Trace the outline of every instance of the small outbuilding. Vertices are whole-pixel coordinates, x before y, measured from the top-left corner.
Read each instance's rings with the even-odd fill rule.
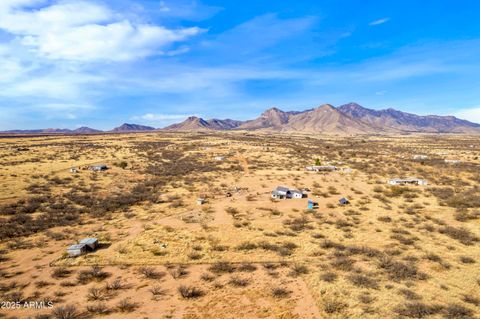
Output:
[[[70,257],[77,257],[82,255],[86,253],[87,251],[87,246],[84,244],[74,244],[67,248],[67,253],[69,256]]]
[[[286,187],[282,186],[277,186],[277,188],[271,192],[271,197],[275,199],[283,199],[292,198],[292,195],[290,189]]]
[[[70,167],[70,173],[77,173],[78,171],[76,167],[72,167],[71,169]]]
[[[226,158],[223,156],[216,156],[215,155],[214,160],[218,161],[222,161]]]
[[[196,201],[198,205],[202,205],[206,203],[206,199],[201,197],[199,199],[198,197]]]
[[[98,239],[96,238],[86,238],[81,240],[80,240],[79,244],[83,244],[86,246],[87,250],[92,251],[96,250],[98,247]]]
[[[342,205],[348,205],[350,203],[348,199],[344,198],[340,198],[342,199],[339,199],[339,204]]]
[[[98,165],[93,165],[89,167],[90,170],[95,171],[104,171],[108,169],[108,166],[105,164],[96,164]]]
[[[298,199],[308,197],[306,196],[308,195],[303,192],[299,190],[290,190],[290,191],[292,198],[294,198]]]
[[[412,156],[413,160],[424,160],[428,159],[428,156],[427,155],[417,154]]]
[[[414,178],[406,178],[404,179],[396,178],[394,179],[390,179],[388,182],[388,184],[393,185],[427,185],[427,181],[422,179]]]
[[[307,209],[318,209],[319,205],[318,203],[311,200],[308,200],[307,207]]]
[[[445,163],[452,164],[460,164],[461,162],[460,160],[452,159],[445,159],[445,161],[444,159]]]
[[[336,171],[338,168],[336,166],[326,165],[324,166],[315,165],[311,166],[307,166],[306,169],[308,171],[313,171],[317,172],[324,171]]]

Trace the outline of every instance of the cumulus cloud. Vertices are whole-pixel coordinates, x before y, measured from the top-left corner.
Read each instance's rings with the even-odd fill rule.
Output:
[[[382,19],[375,20],[369,23],[370,26],[374,26],[383,24],[389,21],[391,19],[387,17],[386,18],[382,18]]]
[[[132,21],[107,7],[89,1],[75,0],[60,2],[45,6],[45,1],[37,0],[8,0],[0,5],[0,28],[14,36],[19,43],[39,55],[50,59],[80,61],[128,61],[161,53],[173,43],[183,41],[204,31],[197,27],[174,29],[169,29],[163,26],[149,24]]]

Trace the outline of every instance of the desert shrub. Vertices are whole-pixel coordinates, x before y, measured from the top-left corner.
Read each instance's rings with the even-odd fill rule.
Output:
[[[117,303],[117,309],[121,312],[131,312],[135,310],[138,306],[138,304],[134,302],[129,298],[124,298]]]
[[[323,301],[323,310],[328,314],[333,314],[341,312],[341,311],[347,307],[347,304],[339,300],[335,299],[327,299]]]
[[[428,305],[423,303],[417,302],[412,303],[408,303],[404,305],[397,307],[395,310],[398,314],[405,317],[414,318],[422,318],[436,314],[441,311],[441,307],[433,305]]]
[[[394,234],[389,237],[398,241],[402,244],[405,245],[413,245],[417,239],[414,237],[407,237],[400,234]]]
[[[335,259],[331,261],[330,265],[336,269],[344,271],[350,271],[354,268],[353,267],[355,261],[352,259],[347,257],[341,256],[340,257],[336,257]]]
[[[189,299],[201,297],[205,294],[204,293],[201,289],[191,286],[181,285],[178,289],[179,292],[183,299]]]
[[[460,242],[465,245],[471,245],[479,239],[472,233],[468,230],[464,228],[456,228],[452,226],[447,226],[440,229],[439,232],[448,236],[451,238],[456,240]]]
[[[414,279],[423,280],[427,278],[427,275],[423,273],[418,271],[418,269],[415,264],[411,263],[407,263],[396,261],[389,257],[384,256],[380,258],[379,264],[380,268],[385,270],[390,279],[397,281],[406,280],[412,280]]]
[[[88,289],[87,298],[90,301],[98,301],[106,299],[105,290],[101,288],[97,287],[92,287]]]
[[[308,267],[304,265],[299,264],[295,264],[291,267],[290,276],[296,277],[303,274],[307,274],[309,271]]]
[[[272,296],[276,298],[284,298],[290,295],[290,291],[282,287],[276,287],[272,289]]]
[[[97,281],[101,281],[109,277],[111,275],[107,272],[103,271],[101,267],[97,265],[93,265],[90,270],[86,270],[79,272],[77,279],[81,284],[85,284],[90,282],[94,280]]]
[[[42,288],[47,286],[52,285],[52,283],[42,280],[35,282],[35,287],[38,288]]]
[[[338,277],[338,275],[336,273],[332,272],[327,272],[320,275],[320,279],[327,282],[334,282]]]
[[[204,281],[209,282],[213,281],[215,278],[216,277],[212,275],[207,273],[203,273],[200,278],[201,279]]]
[[[444,317],[447,319],[469,318],[473,318],[473,312],[471,309],[467,308],[460,304],[450,304],[446,306],[445,306],[443,311],[444,313]]]
[[[467,303],[472,304],[476,306],[480,306],[480,298],[475,297],[471,295],[464,295],[463,297],[463,301]]]
[[[23,302],[27,299],[24,296],[22,291],[14,291],[5,296],[7,297],[7,300],[14,302]],[[12,288],[14,287],[9,287]]]
[[[292,219],[288,219],[284,221],[283,222],[284,225],[288,226],[291,230],[295,232],[299,232],[303,231],[307,229],[311,229],[313,228],[309,223],[311,222],[307,217],[303,216],[301,217],[294,218]]]
[[[422,299],[422,297],[413,291],[405,288],[401,288],[403,289],[399,289],[399,293],[403,296],[408,300],[418,300]]]
[[[454,217],[457,221],[464,222],[471,220],[479,219],[480,217],[480,211],[473,212],[469,212],[465,210],[460,210],[455,213]]]
[[[51,315],[52,313],[53,318],[58,319],[73,319],[80,318],[80,314],[77,310],[77,308],[73,305],[67,305],[63,306],[55,307],[55,309],[53,309]]]
[[[378,250],[370,247],[364,246],[350,246],[346,248],[346,252],[353,255],[363,255],[369,257],[377,257],[381,255],[381,252]]]
[[[392,220],[392,218],[388,216],[381,216],[376,219],[382,222],[390,223]]]
[[[152,279],[157,279],[161,278],[166,275],[165,274],[164,272],[160,272],[155,269],[156,268],[150,267],[140,267],[138,270],[138,272],[144,276],[145,278]]]
[[[237,250],[252,250],[257,248],[257,244],[247,241],[245,242],[243,242],[236,247]]]
[[[242,278],[235,276],[234,276],[229,280],[229,284],[236,287],[244,287],[248,286],[250,282],[248,279]]]
[[[110,313],[110,309],[108,307],[105,303],[100,302],[92,305],[87,305],[87,307],[86,307],[88,312],[94,315],[105,315],[109,313]]]
[[[354,275],[347,276],[351,283],[358,287],[372,289],[378,289],[378,284],[376,280],[360,274],[354,274]]]
[[[257,268],[254,264],[244,263],[246,264],[240,264],[242,265],[238,266],[237,270],[241,272],[252,272],[258,269]]]
[[[120,290],[126,288],[126,285],[122,282],[120,278],[117,278],[113,280],[113,281],[106,284],[106,289],[109,290]]]
[[[165,294],[165,290],[160,286],[158,285],[152,286],[149,290],[152,294],[154,297],[159,297],[157,296],[163,295]]]
[[[126,168],[128,165],[129,164],[125,161],[122,161],[114,163],[114,165],[120,168],[125,169],[126,169]]]
[[[236,270],[235,266],[229,263],[225,262],[217,262],[209,267],[208,270],[214,273],[218,274],[227,273],[231,273],[235,271]]]
[[[169,270],[170,275],[175,279],[181,278],[187,276],[189,272],[188,271],[185,267],[185,266],[180,265],[179,267],[173,268]]]
[[[460,256],[459,260],[463,263],[466,264],[471,264],[475,263],[475,260],[472,258],[468,256]]]
[[[345,250],[346,248],[347,247],[342,244],[333,242],[334,241],[328,240],[324,240],[320,245],[321,248],[328,249],[334,248],[338,250]]]
[[[69,268],[61,267],[56,267],[52,272],[51,276],[54,278],[63,278],[67,277],[71,274],[71,270],[67,269]]]
[[[189,254],[188,257],[192,260],[198,260],[202,258],[203,256],[202,254],[195,252],[193,252]]]

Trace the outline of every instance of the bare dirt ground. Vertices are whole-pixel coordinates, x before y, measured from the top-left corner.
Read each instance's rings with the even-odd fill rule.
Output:
[[[29,137],[0,139],[0,318],[388,318],[476,318],[480,308],[480,145],[476,136],[421,135],[401,136],[332,136],[270,135],[235,133],[180,133],[156,132],[143,134]],[[102,245],[99,249],[77,258],[67,258],[66,248],[84,237],[97,237]],[[279,185],[306,190],[308,198],[277,200],[270,199],[270,192]],[[392,186],[387,184],[388,178],[416,177],[428,180],[427,186]],[[335,165],[342,169],[332,172],[306,172],[305,167],[316,163]],[[100,162],[109,165],[108,171],[94,172],[83,168]],[[306,209],[309,198],[319,203],[318,209]],[[349,198],[350,205],[338,205],[341,197]],[[413,160],[415,154],[427,155],[427,159]],[[446,163],[444,159],[459,159],[459,164]],[[199,197],[207,199],[203,205],[196,204]],[[78,167],[78,173],[70,173],[70,167]]]

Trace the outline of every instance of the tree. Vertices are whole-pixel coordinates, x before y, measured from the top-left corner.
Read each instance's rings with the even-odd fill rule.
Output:
[[[319,160],[318,157],[315,161],[315,165],[318,166],[322,165],[321,164],[320,158]]]

